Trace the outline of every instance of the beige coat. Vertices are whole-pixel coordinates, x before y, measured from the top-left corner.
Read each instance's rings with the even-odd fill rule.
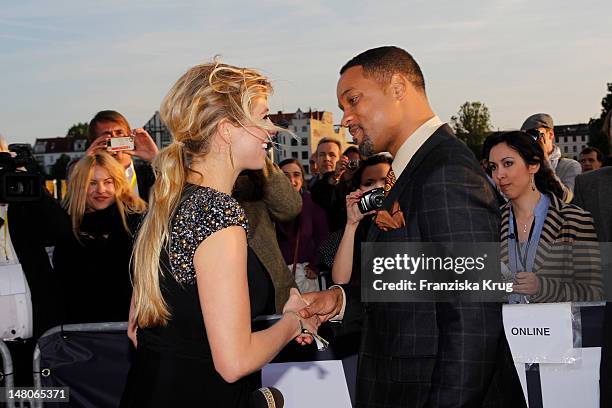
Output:
[[[240,176],[236,183],[234,195],[245,210],[249,226],[248,243],[270,275],[275,288],[275,301],[277,314],[282,312],[282,308],[288,298],[290,287],[296,287],[295,282],[278,246],[274,222],[284,222],[292,220],[301,212],[302,202],[299,192],[295,190],[288,179],[276,164],[267,159],[263,172],[264,178],[262,199],[256,200],[258,189],[246,176]]]

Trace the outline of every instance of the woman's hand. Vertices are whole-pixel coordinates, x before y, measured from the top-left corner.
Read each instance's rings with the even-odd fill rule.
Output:
[[[517,272],[515,280],[513,287],[513,292],[516,293],[528,295],[535,295],[539,292],[541,284],[539,279],[535,273],[529,272]]]
[[[299,327],[299,320],[301,320],[304,327],[306,329],[312,333],[316,333],[320,324],[320,320],[317,315],[305,319],[301,317],[298,312],[308,305],[303,299],[297,288],[290,288],[290,295],[288,300],[283,307],[283,314],[287,313],[293,315],[296,321],[296,323]],[[296,338],[297,342],[302,345],[311,344],[313,340],[312,336],[299,333]]]
[[[131,341],[135,348],[137,348],[137,326],[135,322],[129,320],[128,324],[127,333],[128,337]]]
[[[358,203],[361,198],[365,193],[360,190],[356,190],[356,191],[349,193],[346,197],[347,221],[347,225],[355,225],[359,223],[366,215],[374,214],[377,212],[374,210],[364,214],[359,210]]]

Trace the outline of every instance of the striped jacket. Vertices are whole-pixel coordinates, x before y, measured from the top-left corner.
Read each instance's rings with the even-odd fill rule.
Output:
[[[593,220],[590,213],[574,205],[564,203],[554,195],[550,195],[551,201],[541,234],[533,269],[540,281],[540,289],[538,293],[530,298],[532,303],[555,302],[575,302],[598,301],[603,299],[603,288],[600,252]],[[509,236],[510,202],[501,207],[502,214],[501,231],[501,247],[500,260],[508,265],[509,258]]]

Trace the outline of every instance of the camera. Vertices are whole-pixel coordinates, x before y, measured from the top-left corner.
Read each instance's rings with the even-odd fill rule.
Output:
[[[528,129],[524,131],[526,133],[532,137],[536,142],[545,135],[538,129]]]
[[[381,209],[385,198],[384,193],[384,188],[375,188],[363,194],[358,203],[358,207],[361,213],[365,213],[369,212],[373,210],[377,210]]]
[[[360,164],[359,160],[349,160],[347,165],[348,169],[353,170],[354,170],[358,169]]]
[[[0,203],[25,202],[31,202],[40,200],[42,196],[42,178],[38,173],[33,170],[35,167],[35,160],[33,156],[31,146],[27,144],[12,144],[8,146],[10,152],[0,152]]]
[[[111,137],[107,142],[107,151],[112,152],[124,151],[129,150],[134,150],[134,136],[128,136],[126,137]]]

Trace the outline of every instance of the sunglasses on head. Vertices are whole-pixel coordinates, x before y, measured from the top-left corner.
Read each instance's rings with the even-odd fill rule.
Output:
[[[538,141],[539,139],[544,137],[544,133],[541,131],[537,129],[529,129],[524,131],[526,133],[532,137],[535,141]]]

